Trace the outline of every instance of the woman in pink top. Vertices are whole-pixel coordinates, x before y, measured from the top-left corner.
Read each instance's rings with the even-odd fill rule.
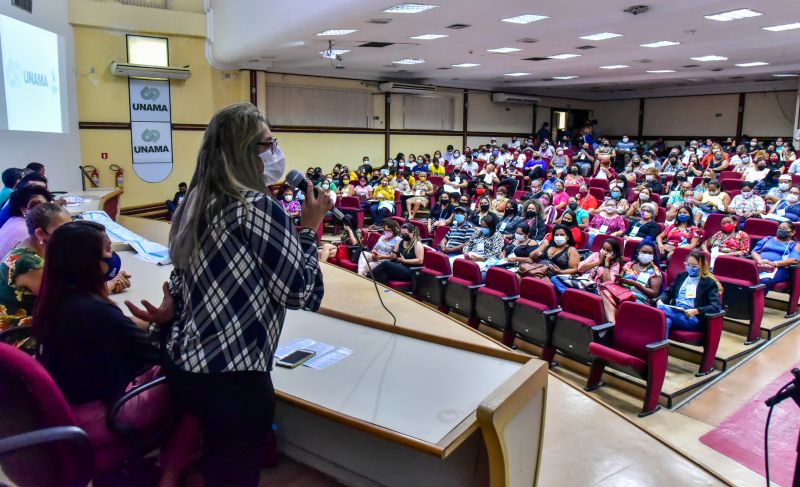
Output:
[[[556,180],[554,184],[553,201],[553,206],[558,210],[564,210],[568,204],[569,196],[565,189],[564,182],[560,180]]]
[[[373,188],[367,184],[366,178],[361,177],[358,182],[358,184],[355,188],[355,194],[360,200],[363,203],[370,199],[373,191]]]

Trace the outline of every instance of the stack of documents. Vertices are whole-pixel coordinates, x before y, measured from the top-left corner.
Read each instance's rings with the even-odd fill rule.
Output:
[[[312,351],[316,353],[314,357],[306,361],[302,365],[313,369],[320,370],[324,369],[338,362],[352,354],[354,352],[349,349],[315,341],[309,338],[299,338],[277,348],[275,352],[275,357],[278,358],[284,357],[298,350],[303,350]]]
[[[83,213],[82,218],[85,220],[93,221],[104,225],[107,233],[112,242],[119,242],[127,244],[137,253],[137,257],[148,262],[165,265],[170,264],[169,253],[167,247],[157,243],[150,241],[115,222],[103,211],[90,211]]]

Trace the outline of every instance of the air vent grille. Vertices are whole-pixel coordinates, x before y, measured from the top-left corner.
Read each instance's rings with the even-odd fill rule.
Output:
[[[162,9],[169,9],[169,4],[168,0],[119,0],[124,5],[153,8]]]
[[[529,58],[523,58],[523,60],[530,61],[545,61],[549,59],[546,57],[531,57]]]
[[[448,70],[452,68],[450,67],[439,67],[435,69],[442,70]]]
[[[681,67],[686,68],[692,68],[699,67],[699,65],[695,64],[691,64],[687,65],[684,65]]]
[[[384,19],[372,19],[367,21],[367,23],[384,25],[389,23],[393,20],[391,19],[388,18]]]
[[[464,29],[472,26],[468,25],[469,24],[463,24],[457,23],[448,26],[445,28],[452,29],[456,29],[456,30],[460,29]]]
[[[540,40],[532,38],[529,38],[525,37],[527,38],[522,38],[517,40],[516,42],[530,44],[536,43]]]
[[[588,45],[582,45],[584,46],[579,46],[574,49],[585,50],[594,49],[598,46]]]
[[[378,48],[382,48],[393,45],[395,43],[387,42],[369,42],[362,44],[358,47]]]

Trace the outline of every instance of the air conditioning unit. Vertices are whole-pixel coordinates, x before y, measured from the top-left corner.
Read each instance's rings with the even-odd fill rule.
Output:
[[[115,61],[111,63],[110,67],[112,75],[123,77],[145,78],[152,79],[166,79],[187,80],[191,75],[191,71],[187,68],[170,67],[125,63],[120,63]]]
[[[538,97],[527,95],[511,94],[498,92],[499,93],[492,93],[491,98],[492,102],[497,103],[511,103],[526,104],[535,105],[541,101]]]
[[[415,95],[428,95],[434,93],[436,90],[436,86],[403,83],[395,82],[385,82],[378,85],[380,91],[386,93],[391,93]]]

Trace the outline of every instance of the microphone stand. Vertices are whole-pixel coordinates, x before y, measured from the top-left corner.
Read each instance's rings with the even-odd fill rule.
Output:
[[[770,412],[768,416],[766,427],[768,431],[770,417],[773,408],[786,399],[792,398],[799,407],[800,405],[800,369],[796,368],[791,371],[795,378],[782,388],[774,395],[766,400],[765,404],[770,408]],[[795,467],[792,487],[800,487],[800,433],[799,431],[796,452],[797,454],[795,462]],[[765,461],[767,480],[768,486],[769,484],[768,451],[766,447],[768,439],[765,432]]]

